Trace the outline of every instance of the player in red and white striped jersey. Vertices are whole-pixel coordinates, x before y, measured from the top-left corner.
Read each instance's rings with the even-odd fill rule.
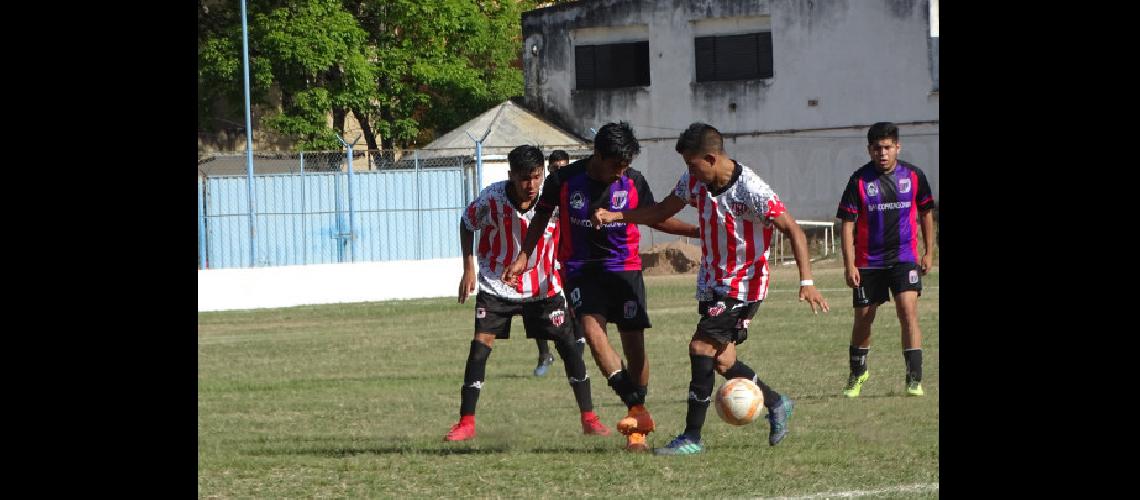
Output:
[[[458,301],[462,304],[476,288],[476,278],[481,289],[476,298],[474,338],[471,343],[461,390],[460,420],[443,439],[447,441],[460,441],[475,437],[475,409],[485,377],[486,362],[496,338],[509,339],[512,317],[522,315],[527,337],[553,340],[564,365],[566,374],[581,413],[581,424],[584,434],[608,435],[610,431],[599,420],[593,410],[589,379],[580,349],[576,348],[571,319],[562,290],[558,263],[554,258],[557,242],[556,217],[547,225],[530,262],[533,269],[520,274],[514,287],[500,281],[500,274],[515,259],[534,213],[544,173],[543,154],[537,147],[525,145],[514,149],[507,155],[510,168],[508,180],[491,184],[468,206],[461,218],[460,228],[464,270],[459,286]],[[472,248],[475,229],[480,231],[477,271]]]
[[[697,208],[702,244],[702,260],[697,282],[696,296],[701,317],[689,345],[692,370],[685,430],[664,448],[654,450],[659,454],[687,454],[702,451],[701,432],[717,373],[727,378],[749,378],[762,389],[770,423],[769,445],[775,445],[784,438],[793,406],[793,400],[774,391],[758,377],[752,368],[737,359],[736,346],[747,338],[749,323],[767,294],[769,282],[768,258],[773,229],[780,230],[791,242],[801,278],[799,300],[808,302],[813,312],[829,310],[829,305],[814,285],[806,237],[772,189],[749,169],[730,158],[724,150],[721,134],[712,126],[697,122],[681,134],[676,146],[688,168],[670,195],[655,206],[623,212],[596,211],[592,218],[595,225],[621,221],[629,223],[652,224],[672,216],[688,205]]]

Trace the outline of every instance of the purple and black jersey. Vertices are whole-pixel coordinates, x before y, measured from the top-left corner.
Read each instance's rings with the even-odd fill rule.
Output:
[[[561,168],[547,178],[536,207],[536,211],[549,213],[559,206],[559,224],[560,238],[557,258],[565,268],[567,277],[575,277],[588,270],[625,271],[638,271],[642,270],[639,249],[640,234],[637,225],[618,222],[607,224],[600,230],[594,229],[589,217],[596,208],[605,208],[610,211],[621,212],[655,204],[651,190],[640,172],[631,168],[617,181],[606,185],[587,176],[586,166],[590,158],[584,158]]]
[[[899,160],[891,173],[882,174],[871,161],[855,171],[850,178],[839,204],[836,217],[845,221],[855,221],[855,265],[859,268],[887,268],[902,262],[918,263],[918,213],[933,208],[933,199],[930,187],[924,174],[918,167]]]

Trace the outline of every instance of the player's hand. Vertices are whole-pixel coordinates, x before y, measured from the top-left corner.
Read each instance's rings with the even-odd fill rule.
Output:
[[[597,208],[591,215],[591,221],[595,229],[601,230],[604,224],[607,224],[615,221],[618,215],[603,208]]]
[[[517,287],[519,283],[519,277],[523,272],[527,270],[527,264],[530,257],[521,252],[512,263],[504,271],[501,277],[501,280],[510,286]]]
[[[852,288],[858,288],[861,284],[861,277],[858,268],[854,267],[846,267],[845,270],[845,279],[848,286]]]
[[[921,275],[926,275],[932,267],[932,263],[933,257],[931,254],[926,254],[921,258],[920,269]]]
[[[475,276],[473,271],[469,270],[465,270],[459,284],[458,301],[461,304],[465,302],[469,295],[475,291]]]
[[[814,314],[818,314],[817,307],[825,313],[829,312],[829,305],[814,285],[809,285],[805,286],[800,286],[799,301],[807,301]]]

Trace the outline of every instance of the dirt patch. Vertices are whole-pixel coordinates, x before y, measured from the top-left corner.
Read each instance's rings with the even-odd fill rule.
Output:
[[[701,248],[695,244],[688,243],[681,238],[673,242],[656,245],[640,253],[644,275],[663,275],[696,273],[699,268],[701,256]]]

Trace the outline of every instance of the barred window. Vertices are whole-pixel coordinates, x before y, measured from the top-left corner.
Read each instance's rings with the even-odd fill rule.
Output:
[[[696,82],[764,79],[773,77],[773,53],[771,31],[734,35],[695,37]]]
[[[650,85],[648,40],[639,42],[575,46],[576,89],[599,89],[644,86]]]

